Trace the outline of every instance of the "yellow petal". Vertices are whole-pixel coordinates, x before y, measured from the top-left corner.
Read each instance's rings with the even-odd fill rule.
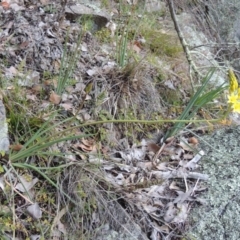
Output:
[[[228,96],[228,101],[229,103],[233,103],[237,102],[239,98],[238,95],[237,95],[233,93]]]
[[[233,107],[233,112],[235,112],[240,113],[240,103],[238,102],[234,104],[233,103],[232,109]]]

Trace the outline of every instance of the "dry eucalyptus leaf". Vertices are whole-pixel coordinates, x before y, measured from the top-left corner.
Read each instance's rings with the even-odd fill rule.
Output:
[[[164,221],[166,222],[170,222],[174,219],[177,214],[178,210],[177,209],[174,205],[173,203],[169,203],[168,206],[168,208],[164,216]]]
[[[26,209],[28,214],[35,219],[40,219],[42,216],[42,212],[38,204],[39,203],[34,203],[34,204],[27,207],[27,209]]]
[[[52,102],[54,104],[59,104],[61,100],[61,96],[57,95],[53,90],[50,95],[50,99],[49,97],[50,102]]]
[[[35,178],[30,181],[27,181],[24,177],[20,176],[19,177],[20,182],[15,186],[16,189],[22,192],[26,192],[30,190],[38,181],[38,178]]]
[[[31,101],[35,102],[37,99],[36,95],[31,94],[27,94],[26,97],[27,100],[31,100]]]
[[[169,189],[174,190],[180,190],[180,189],[177,185],[176,181],[172,181],[171,185],[170,183]]]
[[[64,108],[64,110],[68,111],[69,110],[73,109],[73,107],[72,103],[68,102],[69,103],[65,102],[67,103],[63,103],[59,105]]]
[[[5,187],[5,183],[4,178],[2,175],[0,178],[0,187],[4,192]]]
[[[184,223],[186,220],[188,216],[188,204],[186,203],[180,203],[182,204],[177,204],[178,212],[177,214],[172,221],[174,223]]]
[[[66,234],[67,233],[65,225],[60,222],[62,221],[59,221],[58,224],[58,230],[64,234]]]
[[[96,74],[97,73],[97,69],[90,69],[86,71],[89,76],[92,76]]]

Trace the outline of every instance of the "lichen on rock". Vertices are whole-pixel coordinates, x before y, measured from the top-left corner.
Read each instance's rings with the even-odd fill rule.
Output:
[[[240,126],[234,126],[219,130],[209,136],[202,137],[202,148],[206,153],[206,154],[202,163],[203,172],[210,176],[208,183],[208,191],[201,196],[207,200],[207,205],[195,208],[189,219],[191,224],[191,227],[187,235],[193,239],[201,239],[208,240],[217,239],[221,240],[232,239],[240,239],[240,233],[239,229],[240,221],[239,214],[240,216],[240,168],[239,156],[240,148],[239,143],[240,137]]]

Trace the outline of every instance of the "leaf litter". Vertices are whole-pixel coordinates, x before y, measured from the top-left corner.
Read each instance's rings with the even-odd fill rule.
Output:
[[[1,4],[4,9],[1,13],[1,20],[5,20],[0,35],[2,54],[6,56],[7,67],[0,63],[5,77],[10,80],[7,84],[5,94],[9,95],[16,79],[18,84],[26,94],[26,100],[34,102],[40,112],[52,105],[56,105],[63,109],[67,114],[71,114],[81,121],[89,121],[99,115],[100,111],[110,113],[114,116],[120,115],[119,109],[129,109],[133,101],[138,106],[141,113],[158,112],[161,108],[161,114],[165,114],[165,110],[150,77],[144,72],[154,72],[153,67],[144,63],[141,67],[133,65],[127,66],[124,72],[118,68],[116,62],[109,58],[109,52],[104,47],[100,48],[90,32],[84,32],[80,46],[76,45],[79,33],[83,32],[80,25],[70,19],[64,19],[61,26],[58,25],[59,14],[54,13],[50,14],[46,11],[41,9],[42,5],[37,1],[31,1],[28,8],[20,1],[16,1],[16,4]],[[198,164],[204,154],[202,150],[198,149],[198,139],[182,135],[180,139],[175,138],[165,146],[159,157],[154,158],[161,146],[154,142],[141,139],[140,144],[129,143],[128,138],[119,138],[121,127],[112,129],[111,125],[104,125],[110,142],[114,142],[115,147],[97,143],[93,138],[85,138],[68,143],[64,146],[57,145],[56,149],[68,153],[70,148],[75,154],[69,153],[69,160],[73,162],[82,162],[86,164],[97,165],[103,179],[122,200],[121,204],[112,206],[119,209],[118,214],[133,217],[135,230],[140,225],[142,239],[147,233],[154,239],[159,239],[163,236],[168,237],[175,227],[181,229],[185,222],[193,202],[205,203],[202,199],[198,199],[198,193],[205,190],[200,181],[206,181],[209,177],[196,171],[200,168]],[[42,81],[44,73],[49,72],[54,75],[59,74],[61,70],[61,60],[64,54],[65,44],[69,52],[79,51],[79,58],[71,76],[74,83],[68,89],[67,93],[56,93],[59,82],[50,78]],[[51,236],[55,239],[60,239],[62,235],[66,235],[66,226],[61,220],[68,210],[64,208],[54,215]],[[35,197],[34,189],[40,180],[36,177],[29,181],[19,175],[16,181],[15,189],[30,196]],[[25,208],[27,213],[35,220],[43,219],[44,214],[40,208],[41,203],[36,201],[27,206],[19,204],[18,208]],[[97,209],[98,202],[94,204],[91,222],[96,224],[101,218],[101,210]],[[136,40],[129,46],[137,54],[142,54],[143,40],[141,42]],[[61,12],[61,3],[57,1],[51,4],[57,12]],[[166,87],[175,90],[174,82],[169,80],[164,83]],[[6,179],[1,176],[1,189],[5,191]],[[116,26],[113,22],[110,28],[112,37],[115,33]],[[94,103],[95,111],[91,111],[93,99],[97,99]],[[40,236],[32,234],[31,239],[36,239]],[[129,230],[129,225],[124,227]],[[66,45],[65,39],[69,39]],[[43,92],[44,98],[40,98]],[[103,113],[102,118],[107,117]]]

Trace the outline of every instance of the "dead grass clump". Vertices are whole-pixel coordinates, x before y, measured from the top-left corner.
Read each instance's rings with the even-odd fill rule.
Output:
[[[102,110],[109,112],[114,117],[132,115],[132,118],[141,118],[148,119],[156,113],[161,111],[161,103],[159,95],[154,86],[153,80],[149,73],[150,69],[147,65],[141,64],[130,63],[121,69],[117,67],[112,68],[107,74],[105,78],[106,80],[102,88],[108,90],[106,100],[102,106]]]
[[[124,239],[133,239],[137,236],[141,239],[145,239],[141,229],[133,219],[128,211],[129,207],[128,203],[119,195],[115,192],[114,187],[105,181],[103,177],[105,175],[99,170],[95,170],[88,166],[83,168],[74,166],[76,167],[67,169],[62,176],[61,183],[62,188],[77,204],[73,203],[67,199],[59,192],[61,206],[66,206],[67,210],[65,215],[62,220],[62,221],[68,230],[67,236],[70,239],[92,239],[101,240],[103,235],[107,238],[109,236],[120,236]]]

